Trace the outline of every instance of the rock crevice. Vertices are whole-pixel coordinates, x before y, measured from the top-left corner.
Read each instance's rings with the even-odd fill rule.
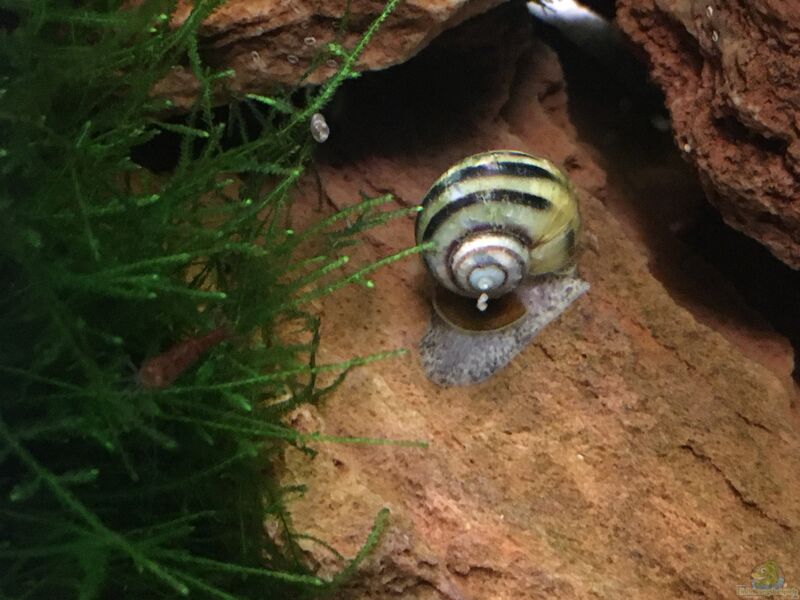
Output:
[[[617,21],[633,42],[647,54],[653,79],[665,92],[676,139],[687,160],[697,167],[709,197],[729,225],[760,241],[778,258],[795,269],[800,269],[800,82],[796,75],[800,68],[800,6],[790,2],[723,0],[701,2],[694,0],[623,0],[618,3]]]

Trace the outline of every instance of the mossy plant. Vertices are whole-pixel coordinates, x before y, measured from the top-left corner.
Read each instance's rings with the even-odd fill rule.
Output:
[[[398,214],[384,209],[389,198],[368,199],[303,231],[286,230],[289,190],[301,176],[312,153],[308,122],[353,70],[356,59],[398,0],[391,0],[355,48],[332,44],[320,52],[320,63],[333,53],[340,61],[340,71],[322,87],[299,95],[292,89],[268,97],[253,95],[231,105],[224,120],[212,106],[212,91],[230,75],[203,64],[196,28],[222,1],[197,0],[188,19],[178,28],[168,27],[173,2],[147,0],[135,8],[122,8],[120,0],[2,0],[0,43],[0,269],[2,280],[0,324],[0,598],[150,598],[182,596],[225,598],[295,598],[335,589],[376,541],[387,514],[381,511],[362,551],[331,582],[317,577],[305,567],[285,505],[302,488],[281,489],[269,472],[270,459],[288,443],[304,447],[326,436],[299,433],[281,423],[284,415],[302,403],[317,401],[354,366],[387,356],[381,353],[331,365],[318,365],[319,320],[305,309],[309,301],[350,283],[365,284],[370,270],[419,250],[415,247],[370,265],[348,268],[343,250],[358,233]],[[174,345],[221,328],[231,331],[167,386],[145,386],[137,376],[139,365]],[[149,92],[174,64],[189,64],[201,85],[195,108],[179,122],[162,118],[170,105]],[[132,152],[166,130],[180,137],[180,156],[173,170],[155,175],[132,160]],[[306,333],[290,344],[277,333],[288,322]],[[239,124],[245,111],[258,123],[256,134]],[[323,370],[336,374],[331,385],[321,388],[317,376]],[[264,520],[276,521],[278,536],[265,535]]]

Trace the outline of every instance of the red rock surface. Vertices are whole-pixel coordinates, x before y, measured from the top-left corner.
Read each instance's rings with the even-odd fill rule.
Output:
[[[360,81],[347,91],[343,115],[331,117],[332,133],[320,158],[319,175],[329,203],[338,208],[358,200],[360,190],[370,194],[391,191],[402,205],[416,204],[434,179],[452,163],[470,153],[491,148],[513,148],[544,155],[564,166],[579,190],[585,227],[580,269],[593,288],[502,371],[483,384],[462,388],[439,389],[425,379],[414,348],[426,329],[430,311],[429,282],[420,260],[406,260],[376,272],[376,289],[348,288],[316,305],[323,317],[321,360],[335,361],[399,346],[413,349],[407,356],[357,369],[320,408],[305,408],[294,415],[295,427],[331,434],[428,441],[428,449],[337,444],[319,444],[313,460],[293,449],[286,453],[284,481],[308,484],[307,494],[291,503],[294,528],[325,540],[350,557],[358,550],[380,508],[391,509],[389,529],[343,597],[350,599],[416,599],[629,598],[656,599],[736,597],[736,585],[748,585],[751,568],[771,557],[783,566],[788,584],[800,586],[800,497],[795,493],[800,475],[800,420],[787,382],[677,304],[648,268],[649,250],[600,201],[611,194],[605,174],[569,123],[563,77],[554,52],[532,37],[521,7],[513,4],[446,35],[410,64]],[[413,244],[413,222],[400,219],[369,233],[367,243],[352,249],[353,262],[370,261]],[[315,186],[309,181],[298,193],[297,226],[320,217]],[[317,543],[304,541],[309,557],[327,573],[343,564]]]
[[[381,12],[385,3],[366,0],[338,0],[322,2],[318,0],[229,0],[204,21],[200,31],[200,45],[205,60],[219,68],[234,69],[233,76],[225,80],[225,94],[236,95],[269,90],[276,84],[297,85],[315,57],[325,54],[324,46],[330,42],[337,42],[349,49],[355,46],[368,26]],[[358,62],[357,70],[376,70],[403,62],[418,52],[444,30],[501,2],[501,0],[405,0],[399,5],[382,27]],[[154,89],[157,95],[170,98],[178,108],[188,109],[199,90],[196,80],[187,68],[176,66],[171,74]],[[321,83],[337,70],[336,59],[329,57],[305,79],[305,83]],[[190,0],[180,0],[171,22],[177,26],[187,18],[193,5]],[[342,35],[337,32],[348,3],[349,7],[348,27]]]
[[[653,78],[665,93],[676,140],[687,160],[696,166],[709,196],[728,224],[761,242],[782,261],[796,269],[800,267],[800,78],[800,3],[765,0],[621,0],[617,4],[617,23],[648,57]]]

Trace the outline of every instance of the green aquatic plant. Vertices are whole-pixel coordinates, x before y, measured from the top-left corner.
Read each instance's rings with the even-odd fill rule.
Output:
[[[337,364],[318,364],[319,320],[307,307],[310,301],[354,282],[370,287],[369,272],[420,249],[412,248],[373,264],[350,267],[344,251],[360,232],[398,214],[384,209],[390,198],[367,199],[300,232],[287,228],[289,193],[310,159],[312,143],[307,122],[353,72],[357,57],[399,0],[390,0],[355,48],[331,44],[319,56],[335,54],[342,65],[335,76],[320,88],[299,95],[290,89],[243,98],[223,112],[212,105],[213,92],[230,74],[204,64],[196,29],[222,0],[197,0],[187,20],[176,29],[168,25],[173,2],[153,0],[122,9],[120,0],[86,0],[77,4],[45,0],[1,0],[0,45],[0,310],[0,598],[150,598],[182,596],[225,598],[296,598],[336,589],[376,542],[388,515],[382,510],[362,549],[332,581],[317,577],[305,564],[286,504],[303,488],[281,488],[270,471],[273,460],[288,443],[310,452],[309,442],[376,442],[300,433],[284,425],[281,418],[303,403],[320,401],[354,367],[395,353],[372,354]],[[135,371],[145,360],[221,327],[227,331],[168,385],[146,385]],[[183,119],[167,119],[170,102],[150,96],[153,85],[176,64],[188,64],[201,86],[196,104]],[[163,135],[175,135],[180,151],[174,168],[155,174],[133,160]],[[266,536],[264,520],[274,522],[277,535]]]

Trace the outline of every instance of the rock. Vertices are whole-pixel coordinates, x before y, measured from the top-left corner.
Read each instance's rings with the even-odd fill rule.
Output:
[[[294,0],[290,2],[275,0],[228,0],[205,20],[200,29],[200,44],[204,60],[220,69],[234,69],[234,76],[225,80],[225,89],[219,88],[219,98],[268,91],[277,84],[297,85],[315,58],[323,56],[322,64],[303,81],[307,84],[318,84],[330,77],[337,69],[336,59],[325,54],[324,45],[335,41],[349,49],[355,46],[368,26],[382,11],[385,3],[366,0],[322,2],[315,0]],[[443,31],[474,15],[500,4],[502,0],[407,0],[400,3],[372,40],[357,64],[357,70],[382,69],[405,61],[418,52]],[[178,109],[188,109],[199,91],[198,83],[188,68],[178,66],[154,88],[154,95],[170,98]],[[192,2],[180,0],[170,23],[175,27],[184,22],[191,12]],[[349,3],[348,28],[342,36],[338,34],[339,24]]]
[[[800,554],[800,498],[795,492],[800,472],[800,424],[792,394],[781,379],[680,307],[648,269],[646,249],[628,234],[600,200],[609,186],[591,151],[579,143],[567,113],[567,95],[554,51],[532,37],[521,7],[513,3],[450,31],[409,64],[356,81],[346,92],[348,108],[334,121],[317,168],[325,195],[334,207],[348,206],[364,193],[393,192],[401,205],[415,205],[438,175],[464,155],[492,148],[510,148],[545,155],[566,168],[579,192],[585,226],[579,271],[593,287],[508,366],[484,383],[464,388],[440,388],[427,381],[415,350],[430,318],[430,282],[419,259],[407,259],[376,272],[374,289],[349,287],[322,301],[322,363],[397,347],[413,349],[407,356],[357,369],[320,407],[303,409],[292,421],[300,429],[340,435],[429,442],[428,448],[333,443],[315,444],[315,459],[291,448],[285,455],[285,484],[307,483],[307,493],[290,504],[295,529],[327,541],[348,557],[357,552],[382,506],[391,510],[388,530],[342,597],[357,599],[461,600],[541,598],[733,598],[737,584],[748,586],[751,569],[771,557],[784,566],[789,586],[800,585],[800,574],[789,571]],[[352,248],[352,263],[370,261],[413,244],[413,222],[401,219],[369,232],[368,243]],[[320,217],[315,186],[310,180],[297,192],[296,227]],[[310,560],[330,575],[343,563],[316,542],[301,540]]]
[[[617,4],[617,22],[634,43],[643,49],[649,59],[652,77],[664,91],[676,140],[687,160],[696,165],[710,200],[717,206],[726,222],[764,244],[776,257],[797,270],[800,266],[800,81],[796,76],[800,66],[800,5],[793,2],[719,0],[706,2],[690,0],[621,0]]]

